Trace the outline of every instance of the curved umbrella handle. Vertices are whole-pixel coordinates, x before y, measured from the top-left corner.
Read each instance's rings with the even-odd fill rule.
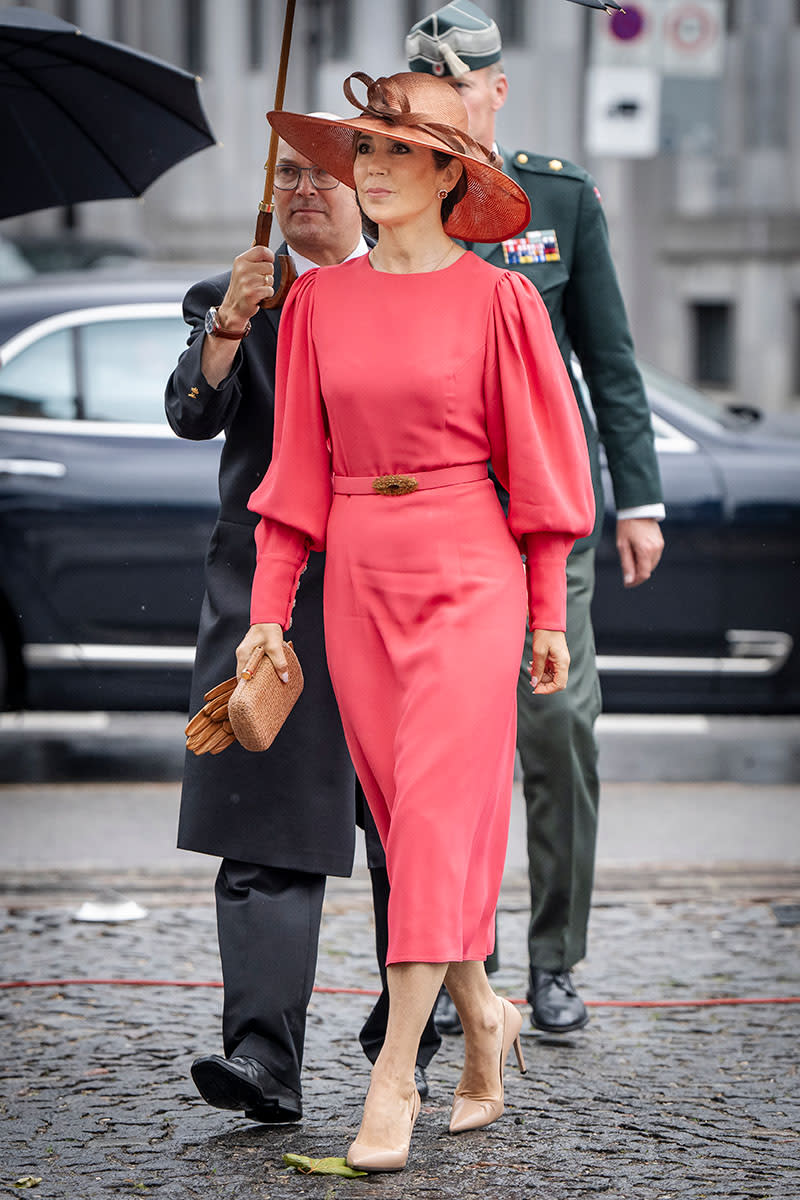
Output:
[[[276,257],[280,268],[280,283],[278,288],[271,298],[261,301],[259,307],[263,309],[274,309],[283,304],[289,289],[297,277],[296,269],[292,258],[288,255],[281,254]],[[260,203],[254,240],[253,244],[267,247],[269,243],[272,219],[272,205]]]
[[[296,269],[292,258],[288,255],[281,254],[276,257],[280,266],[281,278],[279,287],[272,297],[259,303],[262,309],[273,309],[282,305],[291,286],[297,277]]]

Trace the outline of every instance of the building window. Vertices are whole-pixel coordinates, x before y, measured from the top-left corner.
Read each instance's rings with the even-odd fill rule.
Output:
[[[123,0],[113,0],[111,11],[111,20],[112,40],[123,43],[126,41],[126,30],[124,8]]]
[[[403,34],[404,35],[420,20],[429,14],[429,10],[424,0],[405,0],[404,11],[405,9],[405,16]]]
[[[352,8],[349,0],[330,0],[330,8],[331,22],[329,34],[329,42],[328,57],[335,59],[345,58],[350,53],[352,39],[351,35],[352,13]]]
[[[500,31],[503,46],[509,49],[515,49],[525,46],[527,42],[526,6],[523,0],[498,0],[496,17],[496,21]]]
[[[195,74],[203,74],[206,68],[206,38],[205,15],[206,6],[203,0],[183,0],[184,59],[187,70]]]
[[[266,19],[264,0],[248,0],[247,24],[248,40],[248,58],[250,71],[260,71],[265,65]]]
[[[353,14],[351,0],[307,0],[308,43],[311,60],[309,64],[312,71],[318,70],[320,64],[331,60],[347,58],[352,51]]]
[[[734,315],[732,304],[723,302],[698,302],[691,305],[693,370],[693,379],[697,384],[723,388],[732,386],[734,353],[733,330]]]

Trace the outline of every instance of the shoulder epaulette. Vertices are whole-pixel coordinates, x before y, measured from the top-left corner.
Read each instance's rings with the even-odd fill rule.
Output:
[[[590,178],[588,172],[583,168],[567,160],[542,155],[522,150],[513,153],[510,158],[515,167],[523,171],[541,175],[561,177],[584,181]]]

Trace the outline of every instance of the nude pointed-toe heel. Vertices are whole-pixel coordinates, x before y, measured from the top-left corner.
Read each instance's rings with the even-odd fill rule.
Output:
[[[358,1138],[352,1143],[347,1153],[346,1162],[351,1168],[370,1172],[394,1172],[402,1170],[407,1164],[412,1133],[420,1110],[420,1094],[415,1091],[412,1103],[410,1123],[405,1141],[399,1148],[381,1148],[369,1146],[359,1142]]]
[[[497,1120],[504,1112],[504,1097],[503,1078],[505,1061],[513,1044],[520,1072],[525,1073],[526,1069],[519,1036],[522,1025],[522,1018],[519,1012],[508,1000],[501,998],[503,1009],[503,1033],[499,1064],[499,1082],[496,1092],[491,1095],[480,1095],[470,1094],[459,1085],[454,1097],[449,1128],[450,1133],[458,1133],[487,1126]]]

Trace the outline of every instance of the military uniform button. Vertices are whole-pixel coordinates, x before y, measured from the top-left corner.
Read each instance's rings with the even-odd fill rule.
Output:
[[[559,171],[563,169],[563,164],[561,160],[555,159],[551,159],[548,164],[549,168],[555,171]]]
[[[526,153],[522,152],[516,156],[516,161],[520,164],[525,164],[529,161],[529,157]]]

